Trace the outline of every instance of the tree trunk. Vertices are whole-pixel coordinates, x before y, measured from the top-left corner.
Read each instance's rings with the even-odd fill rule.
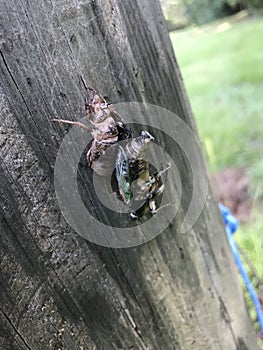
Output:
[[[158,2],[157,0],[129,0],[30,1],[22,0],[18,3],[2,0],[1,11],[1,162],[0,166],[1,180],[0,191],[1,205],[1,349],[9,350],[35,349],[106,349],[203,349],[257,349],[255,337],[247,313],[239,283],[238,274],[231,255],[218,209],[209,192],[205,206],[199,219],[187,234],[179,234],[176,218],[157,238],[136,247],[120,249],[99,246],[86,240],[72,230],[61,214],[55,195],[53,180],[56,155],[67,128],[53,123],[52,118],[77,120],[84,115],[83,98],[86,86],[91,86],[115,103],[120,102],[143,101],[164,107],[177,114],[195,131],[195,126]],[[191,197],[192,177],[182,155],[182,150],[178,149],[176,153],[185,190],[180,210],[185,213]],[[104,216],[101,208],[97,216]],[[197,199],[194,206],[201,205]]]

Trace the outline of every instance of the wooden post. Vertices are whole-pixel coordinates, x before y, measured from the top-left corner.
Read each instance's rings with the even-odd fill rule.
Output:
[[[0,61],[1,83],[0,105],[1,109],[0,143],[1,147],[0,181],[1,277],[0,284],[1,318],[0,347],[5,350],[88,349],[161,349],[257,350],[256,340],[246,311],[237,271],[231,255],[218,209],[209,192],[206,204],[198,221],[186,235],[179,235],[175,221],[156,239],[137,247],[125,249],[112,249],[93,244],[76,234],[66,223],[57,204],[53,182],[53,173],[56,154],[68,127],[51,122],[53,118],[77,120],[84,116],[85,86],[92,86],[112,102],[143,101],[164,107],[177,114],[195,131],[195,125],[158,1],[154,0],[133,0],[25,1],[15,2],[3,0],[1,7],[1,57]],[[190,200],[192,177],[179,149],[176,151],[186,189],[180,210],[185,211]]]

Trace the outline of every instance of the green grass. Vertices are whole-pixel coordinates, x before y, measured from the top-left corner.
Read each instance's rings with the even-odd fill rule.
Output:
[[[261,276],[263,276],[263,266],[262,261],[263,257],[262,253],[263,249],[263,244],[262,235],[255,235],[255,232],[263,232],[263,221],[260,214],[257,210],[253,215],[253,219],[252,223],[241,226],[236,237],[236,241],[243,247],[248,254],[251,250],[254,253],[250,257],[252,264],[257,267],[257,273]]]
[[[261,287],[263,286],[262,282],[263,278],[263,266],[262,262],[263,250],[263,241],[262,237],[263,229],[263,221],[261,213],[257,209],[253,214],[253,221],[245,226],[241,226],[237,232],[235,238],[240,247],[242,247],[245,253],[256,270],[256,272],[261,282]],[[246,293],[246,301],[248,305],[250,315],[252,320],[256,320],[256,312],[252,302],[247,292]],[[251,280],[253,284],[258,291],[257,276],[251,271],[249,265],[246,264],[246,261],[243,256],[243,259]],[[256,331],[259,332],[260,330],[259,324],[256,321],[254,325]],[[263,342],[260,343],[263,344]]]
[[[257,198],[263,198],[263,49],[262,45],[263,31],[263,18],[254,18],[235,23],[229,20],[218,21],[208,26],[170,33],[175,52],[184,80],[201,139],[206,155],[210,172],[227,167],[246,167],[251,176],[254,187],[255,204]],[[254,218],[248,225],[240,227],[235,236],[241,247],[246,251],[262,280],[263,280],[263,231],[262,203],[261,206],[261,214],[258,208],[254,213]],[[252,304],[249,311],[253,314]]]
[[[262,158],[263,150],[263,51],[262,47],[263,19],[248,19],[242,22],[233,24],[229,21],[223,21],[201,28],[197,28],[171,33],[171,38],[175,52],[184,80],[196,120],[199,132],[206,154],[210,171],[214,171],[224,167],[233,166],[244,166],[248,168],[257,186],[262,186],[263,180],[263,162]]]

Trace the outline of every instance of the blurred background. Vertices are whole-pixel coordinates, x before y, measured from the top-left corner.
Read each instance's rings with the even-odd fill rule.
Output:
[[[216,199],[229,207],[234,215],[238,218],[240,225],[235,237],[253,283],[256,288],[263,308],[263,217],[262,213],[263,205],[263,0],[161,0],[161,3],[178,63],[181,70],[207,160],[212,187]],[[246,295],[250,314],[255,323],[255,329],[259,331],[254,308],[247,294]]]

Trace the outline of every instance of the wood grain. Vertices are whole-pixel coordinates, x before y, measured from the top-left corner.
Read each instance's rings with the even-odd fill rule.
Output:
[[[22,1],[3,0],[1,6],[1,57],[0,61],[1,83],[1,131],[0,135],[1,155],[0,176],[1,222],[1,269],[0,292],[1,308],[0,347],[4,350],[29,349],[33,350],[60,349],[144,349],[223,350],[227,349],[254,350],[257,346],[244,303],[236,268],[231,256],[217,207],[210,194],[200,219],[186,235],[177,234],[176,219],[157,239],[136,248],[122,249],[109,249],[91,244],[72,231],[61,215],[54,193],[53,172],[57,150],[69,127],[52,123],[53,118],[79,120],[84,114],[85,86],[92,86],[114,103],[121,102],[142,101],[165,107],[178,115],[195,131],[195,125],[158,1],[134,0]],[[186,210],[191,194],[191,173],[179,148],[175,153],[185,185],[185,197],[180,210]],[[98,209],[98,216],[105,214]]]

